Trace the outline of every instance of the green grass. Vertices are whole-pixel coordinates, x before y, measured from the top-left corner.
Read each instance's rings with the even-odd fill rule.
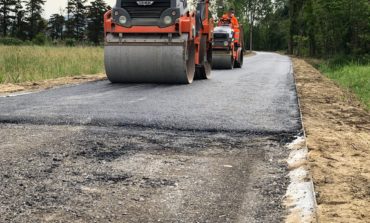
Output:
[[[34,81],[57,78],[67,76],[75,76],[85,74],[95,74],[104,72],[103,59],[103,47],[62,47],[40,46],[0,46],[0,83],[17,83],[29,81]]]
[[[370,111],[370,64],[361,64],[352,62],[341,65],[333,65],[327,62],[325,63],[321,63],[318,67],[324,74],[335,81],[341,86],[355,93],[359,98],[366,106]]]

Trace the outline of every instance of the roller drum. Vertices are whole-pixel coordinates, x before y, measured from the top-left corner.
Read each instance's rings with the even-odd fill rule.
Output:
[[[105,68],[108,79],[113,83],[160,83],[183,84],[190,84],[193,80],[195,71],[194,54],[194,45],[188,42],[184,42],[180,44],[156,43],[147,43],[107,44],[105,47]]]
[[[214,53],[212,57],[212,68],[215,69],[233,69],[234,63],[234,61],[232,57],[229,52],[226,51],[225,53]]]

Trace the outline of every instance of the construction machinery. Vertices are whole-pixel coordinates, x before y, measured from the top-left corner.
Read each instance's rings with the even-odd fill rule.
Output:
[[[195,6],[189,6],[187,0],[117,0],[115,7],[105,14],[104,22],[105,44],[105,66],[108,79],[113,83],[157,83],[188,84],[192,83],[193,79],[207,79],[210,77],[212,57],[213,20],[209,10],[209,0],[198,0]]]
[[[241,68],[243,65],[243,59],[244,53],[243,46],[244,42],[242,29],[239,27],[233,27],[233,24],[227,19],[221,18],[214,30],[213,47],[213,53],[212,68],[217,69],[226,69]]]

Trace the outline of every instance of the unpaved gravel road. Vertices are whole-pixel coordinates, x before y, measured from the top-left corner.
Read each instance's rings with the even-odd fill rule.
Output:
[[[141,85],[112,85],[104,81],[54,89],[31,94],[0,98],[0,218],[0,222],[281,222],[287,214],[282,202],[288,184],[286,159],[289,153],[284,145],[300,132],[301,128],[290,58],[270,53],[259,53],[247,59],[244,68],[226,71],[214,71],[212,80],[196,82],[189,86]]]

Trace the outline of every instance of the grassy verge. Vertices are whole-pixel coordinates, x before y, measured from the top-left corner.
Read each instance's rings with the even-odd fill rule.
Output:
[[[327,76],[335,81],[341,86],[354,92],[365,105],[370,110],[370,64],[365,64],[349,63],[342,65],[338,65],[332,66],[329,62],[325,62],[318,65],[318,68]]]
[[[0,83],[19,83],[27,81],[35,81],[68,76],[75,76],[83,74],[95,74],[103,72],[103,49],[99,47],[57,47],[35,46],[0,46]]]
[[[318,69],[325,75],[329,78],[333,80],[339,85],[343,88],[348,90],[354,93],[362,102],[370,112],[370,62],[369,64],[370,58],[368,54],[364,56],[359,58],[355,58],[339,56],[331,58],[326,60],[310,58],[306,58],[306,61]]]

